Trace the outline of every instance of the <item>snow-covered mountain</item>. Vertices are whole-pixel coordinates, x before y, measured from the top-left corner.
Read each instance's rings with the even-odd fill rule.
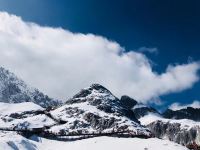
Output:
[[[179,117],[171,116],[167,117],[161,114],[155,109],[147,105],[138,102],[128,96],[123,96],[119,99],[113,95],[110,91],[101,85],[97,84],[93,84],[89,87],[85,88],[68,100],[62,106],[56,107],[52,110],[43,107],[56,106],[60,103],[49,98],[35,89],[27,86],[23,81],[19,79],[13,74],[2,68],[0,70],[0,94],[1,98],[0,107],[0,149],[30,149],[34,150],[51,149],[55,148],[60,150],[64,146],[70,149],[80,149],[80,145],[86,143],[92,143],[88,149],[94,149],[94,145],[102,144],[103,140],[117,143],[115,149],[117,149],[119,143],[120,150],[122,145],[129,145],[127,149],[131,146],[142,150],[155,149],[153,150],[162,149],[171,150],[176,149],[185,150],[186,148],[166,140],[170,140],[196,150],[199,150],[200,142],[200,122],[194,121],[197,117],[192,114]],[[108,134],[113,136],[126,137],[138,137],[130,140],[127,139],[119,140],[113,137],[101,137],[78,141],[71,145],[67,142],[56,141],[61,137],[76,136],[79,138],[86,135],[92,137],[91,135],[99,136]],[[178,114],[183,111],[191,112],[199,110],[192,108],[181,110]],[[112,149],[112,145],[109,145],[109,142],[104,143],[111,147],[106,149]],[[165,140],[166,141],[154,138],[154,136]],[[175,116],[178,112],[173,112]],[[24,137],[23,137],[17,133],[21,133]],[[151,138],[149,139],[140,139],[142,138]],[[74,146],[79,143],[78,147]],[[51,141],[47,139],[51,137]],[[145,146],[144,142],[148,143]],[[53,145],[60,145],[54,147]],[[30,134],[24,134],[24,132]],[[35,141],[29,140],[34,139]],[[38,96],[33,96],[35,94]]]
[[[48,97],[49,96],[45,95],[41,92],[35,88],[33,88],[27,85],[24,81],[20,79],[15,75],[7,70],[1,67],[0,68],[0,102],[11,103],[31,102],[32,102],[46,108],[50,106],[56,106],[60,104],[61,102]]]
[[[144,127],[140,125],[133,112],[122,105],[119,99],[114,96],[111,92],[104,87],[98,84],[94,84],[89,87],[84,89],[83,89],[77,94],[67,101],[65,105],[51,112],[51,115],[58,120],[62,120],[62,121],[67,123],[61,125],[53,126],[50,130],[53,132],[59,133],[61,131],[67,133],[101,133],[116,132],[120,132],[127,131],[130,135],[134,135],[150,137],[151,133]]]

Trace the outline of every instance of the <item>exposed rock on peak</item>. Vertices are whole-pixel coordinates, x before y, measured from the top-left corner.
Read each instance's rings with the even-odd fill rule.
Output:
[[[112,95],[112,93],[107,89],[101,85],[99,84],[92,84],[90,87],[82,89],[80,92],[73,96],[73,99],[78,98],[86,97],[92,94],[93,92],[93,94],[96,93],[108,94]]]
[[[98,84],[92,84],[90,87],[82,89],[81,91],[66,102],[66,104],[71,104],[87,102],[90,105],[95,106],[98,108],[96,109],[102,110],[108,113],[113,113],[120,110],[121,109],[123,109],[118,98],[114,96],[111,92],[104,87]]]
[[[110,91],[107,89],[103,86],[99,84],[95,83],[91,85],[90,88],[100,91]]]

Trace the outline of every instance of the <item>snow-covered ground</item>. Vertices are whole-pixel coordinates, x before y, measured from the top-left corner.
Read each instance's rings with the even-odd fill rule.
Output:
[[[78,141],[72,142],[53,142],[48,140],[42,139],[41,149],[50,150],[56,150],[54,149],[60,150],[66,148],[66,149],[75,150],[103,150],[101,149],[108,150],[123,150],[121,149],[130,150],[134,150],[132,149],[139,150],[186,150],[188,149],[172,142],[166,140],[162,140],[154,138],[149,139],[129,138],[124,138],[104,137],[98,137],[96,138],[86,139]],[[44,146],[47,145],[49,146]]]
[[[6,134],[1,132],[0,135],[0,149],[5,150],[58,150],[62,150],[66,149],[71,150],[103,150],[101,149],[108,150],[119,150],[123,149],[128,150],[134,150],[132,149],[139,150],[187,150],[187,148],[167,140],[163,140],[154,138],[147,139],[131,138],[125,138],[103,137],[99,137],[75,141],[63,142],[59,141],[49,140],[42,138],[37,142],[30,140],[27,139],[13,132],[7,133]]]

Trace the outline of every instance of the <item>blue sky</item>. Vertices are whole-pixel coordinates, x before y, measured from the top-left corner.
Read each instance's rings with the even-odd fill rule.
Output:
[[[126,0],[122,1],[118,0],[58,0],[60,1],[52,0],[0,0],[0,10],[8,12],[22,17],[26,21],[34,22],[44,26],[61,27],[73,32],[90,33],[100,35],[112,40],[116,41],[127,50],[137,50],[142,47],[156,48],[159,52],[153,53],[143,52],[154,62],[153,70],[157,72],[163,72],[169,64],[179,64],[186,63],[190,60],[196,61],[200,61],[200,8],[199,10],[200,1],[196,0],[186,1],[188,0],[176,0],[178,1],[170,0],[163,1],[157,0],[142,0],[144,1]],[[160,96],[165,105],[158,107],[164,107],[174,102],[186,103],[190,103],[194,100],[200,100],[200,96],[199,91],[200,87],[200,83],[198,82],[190,89],[185,90],[181,92]]]

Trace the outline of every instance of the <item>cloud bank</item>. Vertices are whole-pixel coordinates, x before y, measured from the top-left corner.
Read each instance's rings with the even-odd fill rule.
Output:
[[[77,92],[82,88],[86,87],[93,83],[99,83],[111,90],[115,95],[120,96],[124,94],[131,96],[141,102],[146,102],[161,95],[181,91],[192,87],[194,83],[199,80],[197,73],[200,67],[199,62],[192,62],[187,64],[177,65],[169,65],[164,73],[160,74],[153,71],[149,59],[143,54],[139,52],[131,51],[128,52],[116,42],[108,40],[104,37],[91,34],[72,33],[70,31],[59,28],[44,27],[36,24],[23,21],[20,17],[3,12],[0,12],[0,64],[4,67],[11,70],[31,85],[38,88],[53,97],[65,99],[71,96]]]
[[[178,110],[183,109],[188,107],[199,108],[200,108],[200,101],[196,101],[198,100],[194,101],[192,102],[194,103],[189,104],[185,104],[185,105],[178,103],[174,103],[169,107],[170,109],[175,111]]]

